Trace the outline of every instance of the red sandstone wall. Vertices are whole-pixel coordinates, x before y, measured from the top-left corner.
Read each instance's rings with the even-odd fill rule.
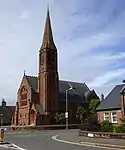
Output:
[[[125,94],[123,99],[123,95],[120,96],[121,104],[122,116],[125,116]]]
[[[19,88],[17,97],[18,101],[17,99],[19,105],[18,120],[18,125],[28,125],[29,119],[28,121],[29,115],[29,101],[31,101],[31,87],[29,85],[29,83],[28,83],[26,78],[24,77],[22,80],[22,81]],[[21,93],[21,89],[24,87],[24,85],[27,90],[27,105],[23,106],[21,106],[21,101],[22,103],[21,99],[21,95],[20,97]]]

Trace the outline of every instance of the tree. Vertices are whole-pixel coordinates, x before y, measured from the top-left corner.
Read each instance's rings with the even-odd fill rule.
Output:
[[[63,113],[56,113],[55,119],[58,124],[63,124],[65,120],[65,114]]]
[[[92,99],[89,103],[89,110],[92,112],[96,112],[96,108],[99,106],[100,102],[100,100],[98,99]]]
[[[88,104],[87,113],[86,118],[86,122],[89,130],[98,131],[99,127],[98,123],[98,119],[96,109],[99,105],[100,104],[100,100],[98,99],[92,99]]]
[[[84,122],[84,126],[86,130],[94,128],[93,129],[93,130],[97,130],[98,128],[98,123],[96,109],[99,105],[100,104],[100,100],[98,99],[92,99],[90,102],[86,103],[85,107],[79,106],[76,113],[76,117],[81,121],[81,126]]]
[[[89,112],[88,117],[93,118],[97,117],[96,109],[99,105],[100,104],[100,100],[98,99],[93,99],[89,102],[88,109],[88,114]]]
[[[76,117],[79,121],[80,119],[81,124],[83,124],[84,114],[85,116],[85,111],[84,107],[80,106],[77,108]]]

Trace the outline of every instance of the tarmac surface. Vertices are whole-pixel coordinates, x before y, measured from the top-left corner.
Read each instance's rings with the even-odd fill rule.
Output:
[[[90,137],[80,136],[79,137],[78,132],[74,131],[73,132],[65,133],[60,133],[60,139],[68,141],[79,142],[77,143],[83,142],[98,143],[107,144],[114,145],[125,146],[125,139],[117,139],[103,138],[94,138]]]
[[[7,150],[5,149],[12,150],[12,149],[19,150],[56,150],[54,149],[59,150],[103,150],[104,148],[91,147],[86,146],[82,146],[71,144],[70,144],[63,142],[59,142],[55,140],[52,139],[53,136],[58,135],[63,133],[63,135],[66,134],[70,134],[78,132],[74,130],[69,130],[68,132],[64,130],[60,130],[56,131],[51,130],[49,131],[31,132],[14,133],[10,133],[5,135],[5,141],[11,142],[13,144],[0,145],[0,150]]]

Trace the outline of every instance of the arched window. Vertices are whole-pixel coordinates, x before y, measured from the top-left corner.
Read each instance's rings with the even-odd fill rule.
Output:
[[[23,106],[27,105],[27,88],[23,86],[21,89],[20,94],[20,105]]]

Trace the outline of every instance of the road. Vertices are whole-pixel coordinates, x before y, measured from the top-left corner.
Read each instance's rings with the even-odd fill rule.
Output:
[[[38,133],[23,133],[13,134],[9,135],[11,134],[6,135],[6,136],[5,140],[13,143],[17,145],[18,146],[17,150],[21,149],[19,150],[56,150],[54,149],[59,150],[103,150],[105,149],[101,149],[96,147],[97,148],[86,147],[75,145],[74,145],[63,143],[56,141],[53,140],[52,137],[53,136],[60,133],[61,132],[65,132],[63,131],[41,131]],[[0,147],[0,150],[4,150],[9,149],[7,150],[11,150],[14,148],[9,148],[5,147],[7,148]]]

